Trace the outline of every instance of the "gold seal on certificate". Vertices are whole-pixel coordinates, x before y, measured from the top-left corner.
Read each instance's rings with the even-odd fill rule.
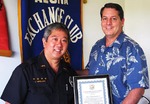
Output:
[[[74,89],[75,104],[113,104],[112,102],[112,98],[110,86],[109,75],[96,75],[92,76],[75,76],[73,77]]]

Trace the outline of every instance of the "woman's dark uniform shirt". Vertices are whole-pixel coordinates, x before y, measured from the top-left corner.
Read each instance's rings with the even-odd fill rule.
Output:
[[[44,55],[44,52],[37,57],[24,63],[23,63],[16,68],[13,73],[1,97],[4,101],[7,101],[11,103],[12,104],[74,104],[73,97],[72,76],[74,76],[76,75],[75,71],[71,70],[71,68],[69,64],[64,62],[65,61],[61,60],[59,70],[57,74],[55,73],[49,65]]]

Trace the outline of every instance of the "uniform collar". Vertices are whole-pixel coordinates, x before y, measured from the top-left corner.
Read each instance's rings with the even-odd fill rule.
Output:
[[[46,59],[43,51],[42,51],[39,56],[38,59],[38,64],[40,69],[44,69],[48,68],[49,65]]]
[[[55,74],[48,62],[45,56],[43,51],[42,51],[39,56],[38,61],[39,69],[44,70],[44,69],[48,69],[53,73]],[[62,59],[61,58],[60,63],[58,71],[58,74],[62,72],[63,71],[68,71],[69,65]]]

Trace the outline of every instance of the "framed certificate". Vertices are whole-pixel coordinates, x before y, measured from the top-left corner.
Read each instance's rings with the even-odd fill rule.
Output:
[[[92,76],[74,76],[73,78],[74,88],[74,92],[75,104],[113,104],[112,99],[112,97],[110,85],[109,75],[94,75]]]

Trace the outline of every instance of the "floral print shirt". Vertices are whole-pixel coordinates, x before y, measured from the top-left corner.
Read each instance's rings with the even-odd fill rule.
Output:
[[[142,87],[146,89],[147,88],[149,88],[148,68],[147,65],[146,58],[142,49],[139,45],[139,44],[123,33],[121,33],[111,46],[107,47],[105,45],[105,37],[97,41],[95,44],[92,48],[90,55],[89,61],[86,67],[89,71],[90,76],[91,75],[104,74],[108,74],[110,77],[111,86],[113,99],[114,104],[120,104],[125,97],[126,97],[130,90],[134,89],[135,88],[140,88]]]

